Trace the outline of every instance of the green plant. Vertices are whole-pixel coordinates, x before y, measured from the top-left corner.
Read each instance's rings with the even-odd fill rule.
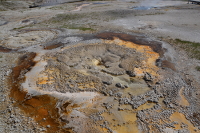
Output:
[[[198,71],[200,71],[200,66],[197,66],[196,69]]]
[[[177,45],[179,46],[185,50],[186,52],[187,50],[188,55],[193,58],[195,58],[199,60],[200,60],[200,43],[196,42],[192,42],[179,39],[176,39],[174,40],[175,44],[179,44]]]
[[[23,26],[21,27],[15,28],[12,30],[17,30],[22,29],[28,26]]]
[[[191,44],[193,45],[191,46],[196,48],[200,46],[200,43],[187,41],[178,39],[175,39],[176,42],[179,42],[185,44]]]
[[[154,13],[149,13],[144,15],[161,15],[166,13],[160,12],[156,12]]]
[[[18,8],[16,7],[20,5],[13,1],[8,1],[4,0],[6,1],[1,1],[0,4],[3,8],[3,10],[9,10],[7,9],[12,10],[14,10]],[[23,8],[22,6],[21,8]]]
[[[58,7],[52,7],[46,9],[57,10],[64,10],[64,7],[60,6],[56,6]]]
[[[85,14],[81,14],[76,13],[72,14],[59,14],[52,18],[53,19],[48,20],[49,23],[57,23],[64,22],[72,20],[76,20],[86,17],[86,15]]]
[[[0,8],[0,11],[8,11],[6,9],[2,8]]]
[[[86,27],[75,25],[64,25],[59,28],[62,28],[75,29],[81,30],[84,31],[91,30],[89,31],[94,31],[94,29]]]
[[[19,30],[25,28],[29,28],[34,26],[36,24],[29,24],[31,25],[27,25],[16,28],[13,28],[13,30]]]

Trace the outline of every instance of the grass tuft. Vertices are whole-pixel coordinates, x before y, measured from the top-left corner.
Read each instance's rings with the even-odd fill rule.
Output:
[[[197,66],[196,69],[198,71],[200,71],[200,66]]]
[[[14,1],[0,1],[0,11],[14,10],[20,9],[18,8],[20,7],[22,9],[26,8],[22,6],[18,3]]]
[[[64,22],[72,20],[77,20],[85,17],[85,14],[78,14],[74,13],[76,14],[60,14],[56,15],[56,17],[51,18],[53,19],[47,20],[52,23],[57,23]]]
[[[22,29],[27,27],[28,26],[23,26],[21,27],[15,28],[12,30],[17,30]]]
[[[179,39],[175,39],[174,42],[180,46],[182,48],[187,51],[188,55],[193,58],[195,58],[199,60],[200,60],[200,43],[196,42],[192,42]]]
[[[91,30],[89,31],[94,31],[94,29],[86,27],[74,25],[64,25],[59,28],[75,29],[76,29],[84,31]]]

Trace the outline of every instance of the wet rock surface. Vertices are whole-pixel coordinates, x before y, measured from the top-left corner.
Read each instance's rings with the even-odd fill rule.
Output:
[[[143,51],[139,51],[140,45],[131,42],[128,44],[124,43],[124,46],[120,46],[121,42],[114,41],[112,42],[101,42],[99,39],[98,43],[80,43],[75,44],[63,43],[62,47],[58,47],[42,54],[29,53],[19,58],[19,62],[17,66],[13,68],[13,73],[11,76],[17,84],[12,87],[11,97],[15,99],[17,103],[21,103],[25,108],[20,105],[20,108],[30,116],[36,115],[35,120],[44,127],[47,132],[51,130],[59,130],[63,132],[80,132],[80,130],[85,130],[85,124],[95,122],[88,127],[87,131],[104,132],[103,129],[107,132],[111,132],[115,131],[120,132],[127,132],[127,130],[135,131],[141,129],[145,131],[165,132],[171,128],[175,131],[182,132],[189,130],[198,130],[198,117],[197,110],[193,108],[192,116],[187,113],[191,107],[190,101],[184,95],[192,89],[181,77],[182,75],[170,69],[163,69],[156,66],[156,61],[159,57],[154,59],[151,55],[147,56]],[[28,104],[34,107],[34,113],[28,113]],[[178,119],[184,117],[186,123],[173,120]],[[138,47],[130,48],[130,44]],[[37,59],[31,65],[33,58]],[[135,130],[131,129],[132,126],[137,127]],[[153,58],[154,62],[147,62]],[[24,95],[18,99],[17,95]],[[47,101],[54,103],[49,105]],[[156,54],[152,50],[151,54]],[[119,115],[123,119],[118,119]],[[60,129],[59,125],[64,125]],[[50,106],[55,107],[50,109]],[[180,125],[181,128],[176,128]],[[195,121],[193,119],[195,114]]]

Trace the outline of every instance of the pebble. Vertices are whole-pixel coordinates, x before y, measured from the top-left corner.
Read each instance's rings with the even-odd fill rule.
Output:
[[[117,87],[121,88],[122,86],[122,84],[121,83],[117,83],[116,86]]]
[[[48,125],[45,127],[49,128],[52,126]]]
[[[15,116],[12,114],[11,113],[10,118],[13,118]]]

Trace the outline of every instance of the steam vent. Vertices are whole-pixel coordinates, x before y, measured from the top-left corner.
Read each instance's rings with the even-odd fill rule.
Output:
[[[188,4],[184,1],[161,1],[151,2],[147,7],[148,0],[142,1],[83,1],[77,2],[61,0],[55,1],[36,1],[32,4],[31,1],[0,1],[0,103],[0,132],[5,133],[200,133],[200,58],[200,41],[196,34],[200,34],[200,23],[196,20],[199,13],[199,6],[194,4]]]

